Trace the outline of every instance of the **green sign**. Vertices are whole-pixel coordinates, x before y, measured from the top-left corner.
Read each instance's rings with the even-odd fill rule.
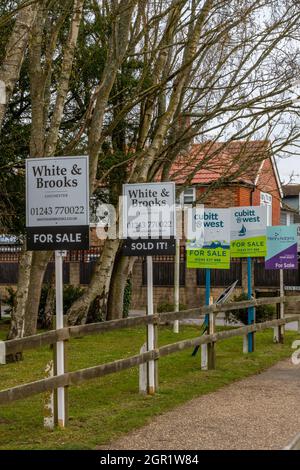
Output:
[[[230,269],[230,249],[214,248],[201,248],[194,250],[187,250],[186,253],[187,264],[187,268],[200,268],[223,269]]]
[[[186,246],[186,250],[187,268],[229,269],[230,269],[230,209],[202,209],[193,208],[188,211],[188,240]]]
[[[266,206],[248,206],[244,207],[239,207],[231,208],[231,257],[235,258],[250,257],[265,257],[267,253],[266,224],[267,216],[267,210]]]

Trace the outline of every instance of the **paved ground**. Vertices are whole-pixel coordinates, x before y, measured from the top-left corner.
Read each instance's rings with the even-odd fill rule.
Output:
[[[155,419],[148,425],[133,432],[114,442],[109,446],[101,446],[100,449],[184,450],[219,449],[281,449],[289,443],[300,430],[300,366],[293,365],[289,359],[279,363],[261,374],[248,378],[225,387],[218,391],[193,400]]]

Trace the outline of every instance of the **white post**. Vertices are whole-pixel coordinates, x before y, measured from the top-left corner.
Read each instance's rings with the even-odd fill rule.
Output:
[[[63,259],[61,251],[55,251],[55,276],[56,298],[56,329],[60,329],[64,327],[63,322]],[[59,387],[57,390],[57,418],[59,427],[65,427],[65,392],[64,387]],[[59,340],[56,344],[56,360],[57,362],[56,367],[57,375],[61,375],[64,374],[64,342]]]
[[[248,334],[247,334],[243,336],[243,353],[246,354],[248,353]]]
[[[176,252],[175,256],[174,275],[174,309],[175,311],[179,311],[179,303],[180,281],[180,239],[176,239]],[[175,333],[179,333],[179,320],[175,320],[173,326],[173,332]]]
[[[147,256],[147,315],[153,315],[153,261],[151,256]],[[155,392],[155,363],[153,359],[148,362],[148,394],[153,395]],[[154,325],[149,323],[148,328],[148,336],[147,341],[148,351],[154,350],[155,346],[154,341]]]
[[[45,393],[44,404],[44,427],[48,429],[53,429],[54,427],[54,395],[53,391],[49,391]],[[50,360],[47,364],[45,370],[45,378],[53,377],[54,375],[54,367],[53,360]]]
[[[139,392],[144,394],[147,393],[147,363],[144,363],[139,365]],[[144,343],[140,350],[140,354],[147,352],[147,345],[148,344]]]
[[[6,346],[5,341],[0,341],[0,364],[6,364]]]

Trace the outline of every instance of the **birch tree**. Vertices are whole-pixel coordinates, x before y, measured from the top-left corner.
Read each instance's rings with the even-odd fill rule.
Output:
[[[102,187],[109,189],[109,198],[118,211],[118,197],[123,183],[174,179],[173,164],[180,155],[191,168],[182,187],[189,185],[193,175],[215,156],[211,153],[193,165],[187,148],[192,139],[199,142],[229,141],[234,140],[273,139],[273,150],[282,151],[298,138],[298,105],[290,99],[290,86],[298,75],[299,54],[297,48],[299,25],[299,7],[291,0],[231,0],[160,0],[156,2],[125,0],[82,1],[56,2],[54,10],[46,0],[40,3],[32,29],[27,65],[30,82],[30,110],[31,116],[30,157],[85,153],[90,157],[90,193],[96,197]],[[117,239],[106,239],[103,244],[91,282],[80,299],[73,304],[68,313],[69,323],[85,323],[90,306],[96,298],[103,319],[121,316],[125,281],[134,261],[123,257],[120,252],[121,241]],[[25,320],[24,333],[28,334],[34,330],[43,275],[51,253],[28,254],[30,278],[25,273],[20,276],[19,289],[27,300],[19,304]],[[221,178],[217,184],[224,184],[251,165],[237,155],[235,171]]]
[[[97,124],[98,143],[106,144],[112,131],[120,120],[134,111],[139,114],[135,136],[128,132],[127,139],[128,148],[135,148],[134,156],[130,156],[130,170],[123,182],[152,181],[161,175],[167,180],[173,162],[191,138],[219,140],[230,134],[230,140],[237,139],[249,140],[260,135],[265,139],[270,136],[287,111],[295,118],[298,114],[298,108],[288,98],[288,91],[292,81],[297,75],[298,50],[294,47],[289,51],[290,59],[285,62],[281,47],[285,49],[290,39],[298,34],[299,12],[295,3],[261,1],[223,2],[210,1],[174,2],[161,2],[158,9],[145,2],[140,18],[137,10],[135,23],[141,26],[139,34],[129,38],[127,60],[133,53],[142,61],[142,69],[138,83],[130,102],[125,100],[117,118],[107,104],[107,117],[112,117],[106,129]],[[111,301],[110,318],[116,305],[121,305],[126,273],[130,267],[129,259],[117,256],[119,267],[115,266],[113,279],[111,283],[112,270],[120,245],[119,240],[106,240],[89,287],[81,298],[69,310],[69,321],[73,323],[85,321],[90,302],[98,295],[103,309],[102,317],[106,319],[109,288],[120,297]],[[96,163],[101,150],[100,145],[93,146],[94,134],[89,132],[90,153],[92,157],[91,180],[95,188]],[[298,127],[291,122],[285,138],[278,142],[280,148],[299,136]],[[178,129],[177,122],[181,115],[189,116],[191,125]],[[285,63],[284,73],[277,68]],[[199,162],[194,168],[195,172],[201,169]],[[113,165],[118,169],[127,162]]]
[[[46,1],[39,1],[35,20],[32,27],[29,49],[29,72],[31,107],[30,157],[45,157],[54,155],[59,138],[60,125],[67,96],[75,51],[83,10],[84,0],[70,0],[66,2],[56,2],[56,9]],[[9,337],[34,334],[36,327],[41,288],[46,267],[51,257],[52,252],[33,252],[26,251],[21,259],[28,268],[20,271],[17,289],[18,297],[23,298],[22,302],[18,301],[12,315],[12,326]],[[55,61],[54,57],[57,52],[58,40],[60,34],[69,22],[67,35],[65,43],[61,45],[61,57],[60,64],[55,70],[57,76],[53,77]],[[21,331],[14,326],[23,324]],[[44,50],[43,44],[47,44]]]
[[[35,2],[17,11],[15,22],[6,49],[4,58],[0,66],[0,133],[6,109],[12,95],[16,83],[19,78],[20,72],[29,38],[31,28],[34,22],[37,10],[37,3]]]

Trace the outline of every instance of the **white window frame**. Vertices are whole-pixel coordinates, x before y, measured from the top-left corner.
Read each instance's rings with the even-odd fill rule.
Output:
[[[266,206],[267,208],[267,226],[271,226],[272,224],[272,217],[273,199],[271,194],[264,192],[260,192],[260,205],[262,206]]]
[[[90,227],[96,227],[98,222],[97,220],[93,219],[93,216],[96,215],[94,211],[93,213],[92,206],[92,201],[95,201],[95,196],[91,196],[90,199],[90,219],[89,223]],[[108,197],[109,195],[109,189],[107,188],[103,188],[103,194],[106,194]],[[100,200],[99,203],[100,204],[101,204]],[[96,207],[96,211],[97,213],[97,209]],[[103,204],[105,204],[104,201]]]
[[[196,188],[192,186],[186,188],[180,193],[179,198],[176,199],[176,205],[180,207],[191,206],[196,200]],[[186,202],[185,199],[187,197],[192,197],[192,201],[190,202]],[[189,195],[188,193],[189,191]]]

